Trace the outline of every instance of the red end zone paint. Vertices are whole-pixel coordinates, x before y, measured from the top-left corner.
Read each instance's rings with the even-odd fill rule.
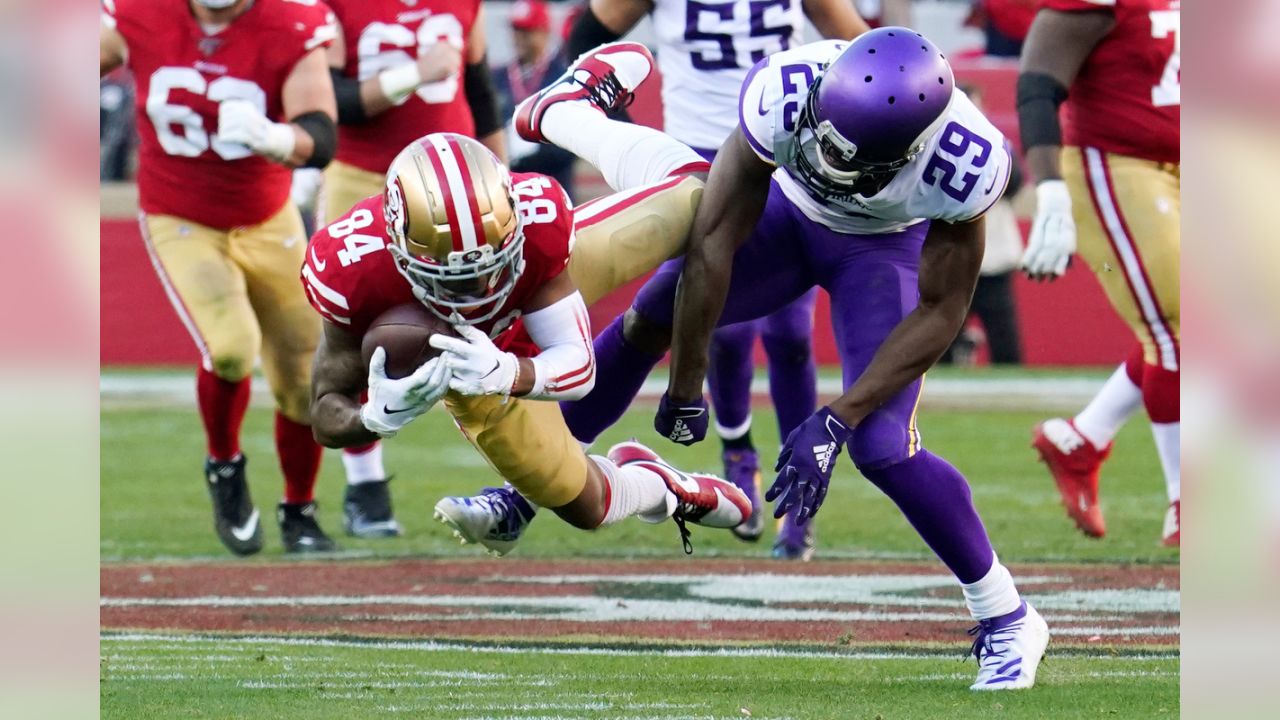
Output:
[[[820,562],[797,566],[765,561],[528,562],[415,560],[386,563],[139,565],[111,565],[101,569],[101,624],[104,629],[146,629],[536,640],[575,637],[621,641],[876,644],[963,643],[970,623],[954,582],[932,563]],[[1116,646],[1177,646],[1179,573],[1176,566],[1049,566],[1014,567],[1022,590],[1046,616],[1057,644]]]

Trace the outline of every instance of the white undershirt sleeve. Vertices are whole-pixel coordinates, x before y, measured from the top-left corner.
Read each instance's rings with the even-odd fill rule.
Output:
[[[590,392],[595,382],[595,361],[589,317],[585,303],[580,293],[576,292],[542,309],[524,316],[524,323],[531,339],[542,351],[532,359],[535,375],[532,391],[525,397],[544,400],[578,400]]]

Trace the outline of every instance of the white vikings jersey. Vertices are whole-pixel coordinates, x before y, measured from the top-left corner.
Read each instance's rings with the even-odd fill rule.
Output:
[[[1012,161],[1009,147],[1004,137],[961,91],[955,89],[949,109],[937,133],[927,141],[921,153],[905,166],[882,191],[870,197],[853,194],[832,195],[812,186],[794,166],[797,153],[805,153],[812,166],[818,167],[816,143],[810,132],[796,135],[796,121],[805,102],[808,87],[849,44],[843,41],[821,41],[772,56],[752,69],[742,91],[739,110],[741,127],[752,148],[764,160],[779,167],[773,176],[788,199],[811,219],[839,232],[861,234],[892,233],[929,218],[957,223],[980,217],[1001,197],[1008,182]]]
[[[800,0],[728,0],[703,2],[696,0],[654,0],[652,17],[657,38],[657,61],[663,79],[664,131],[694,149],[717,150],[737,125],[737,102],[742,82],[753,65],[769,55],[801,45],[804,19]]]

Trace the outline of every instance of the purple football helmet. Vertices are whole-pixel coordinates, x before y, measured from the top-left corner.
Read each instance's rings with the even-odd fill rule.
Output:
[[[882,27],[859,36],[833,61],[810,87],[805,106],[797,122],[797,132],[810,131],[817,141],[819,168],[813,167],[803,153],[797,153],[802,169],[815,180],[847,191],[852,185],[864,190],[878,190],[919,153],[930,136],[941,126],[952,99],[955,78],[945,57],[934,44],[915,31],[901,27]]]

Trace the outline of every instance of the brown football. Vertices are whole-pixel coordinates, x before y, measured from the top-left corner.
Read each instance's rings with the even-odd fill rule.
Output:
[[[376,348],[383,347],[386,352],[386,375],[391,378],[401,378],[410,374],[427,361],[439,355],[439,351],[429,345],[429,339],[433,334],[440,333],[457,337],[451,326],[417,302],[393,307],[381,314],[370,326],[363,337],[361,347],[364,364],[366,369]]]

